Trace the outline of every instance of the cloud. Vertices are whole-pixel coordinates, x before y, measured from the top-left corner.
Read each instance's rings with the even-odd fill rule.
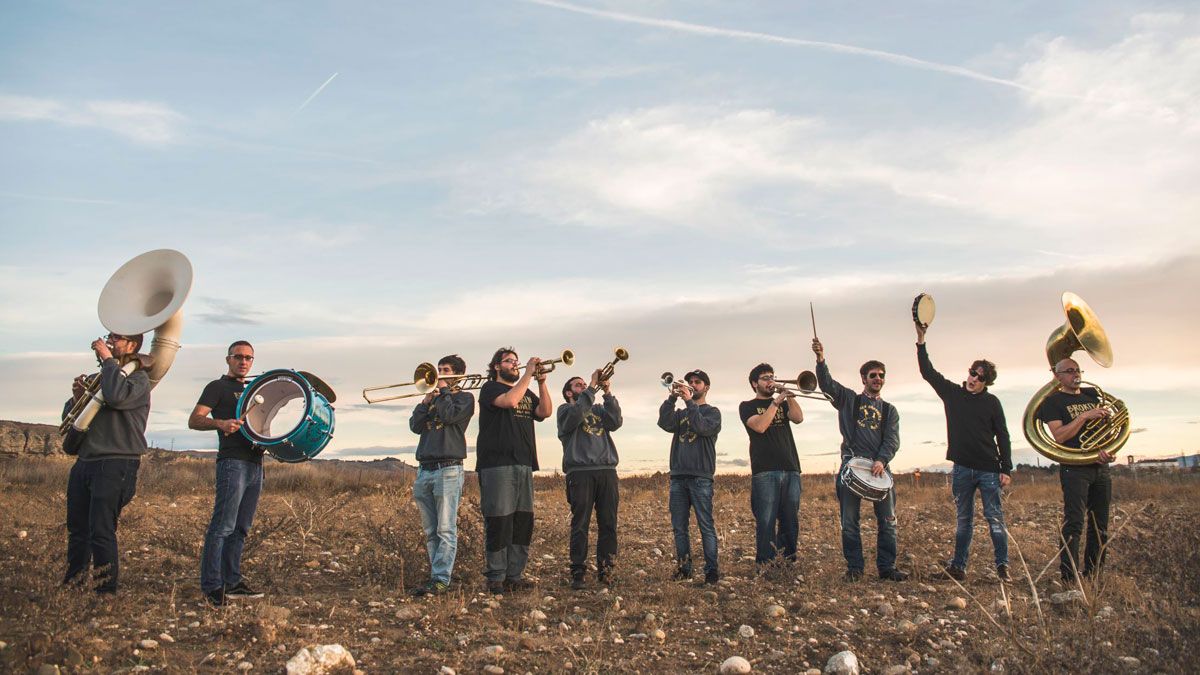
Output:
[[[746,467],[750,464],[748,459],[721,459],[717,460],[717,465],[727,466]]]
[[[1130,434],[1134,434],[1143,433],[1147,431],[1148,431],[1148,429],[1144,427],[1138,427],[1140,428],[1135,428],[1130,431]]]
[[[195,315],[199,320],[209,323],[221,325],[258,325],[262,323],[257,317],[262,317],[264,312],[256,310],[236,301],[212,297],[202,297],[197,299],[206,306],[209,311],[201,311]]]
[[[365,446],[361,447],[340,448],[330,453],[328,458],[365,457],[378,457],[402,455],[415,455],[416,450],[416,446]]]
[[[181,141],[182,127],[187,118],[164,104],[144,101],[100,100],[77,102],[65,102],[51,99],[6,95],[0,95],[0,121],[49,121],[67,126],[100,128],[142,144],[161,146]]]

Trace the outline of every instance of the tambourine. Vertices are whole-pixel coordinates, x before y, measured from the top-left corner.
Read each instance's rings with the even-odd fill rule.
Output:
[[[936,309],[935,303],[932,296],[921,292],[914,300],[912,307],[912,313],[913,321],[925,328],[931,324],[934,318]]]

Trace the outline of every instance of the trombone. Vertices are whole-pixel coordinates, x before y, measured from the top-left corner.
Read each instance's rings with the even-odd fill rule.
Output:
[[[456,375],[439,375],[436,366],[429,362],[423,362],[417,366],[414,372],[412,381],[366,388],[362,392],[363,398],[370,404],[410,397],[423,396],[436,389],[439,380],[452,381],[452,390],[457,391],[480,388],[484,380],[483,376],[478,374]],[[368,392],[404,387],[412,386],[416,387],[416,392],[372,398],[368,396]]]
[[[672,395],[679,396],[679,390],[684,388],[694,392],[694,389],[688,384],[682,380],[676,381],[673,374],[669,371],[663,373],[660,377],[660,384],[669,390]]]
[[[615,372],[615,365],[620,361],[626,361],[629,357],[629,353],[624,347],[617,347],[614,351],[615,358],[601,369],[599,379],[600,382],[605,382],[611,379]]]
[[[554,371],[558,362],[569,367],[573,365],[575,358],[574,352],[569,349],[564,349],[560,357],[555,359],[543,360],[539,363],[536,374],[547,374]],[[516,370],[519,371],[528,367],[527,363],[526,365],[517,365]]]
[[[794,380],[774,380],[775,392],[789,392],[794,396],[833,402],[832,397],[818,390],[817,378],[812,371],[802,371]]]

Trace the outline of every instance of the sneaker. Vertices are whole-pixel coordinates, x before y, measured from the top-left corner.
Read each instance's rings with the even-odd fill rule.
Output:
[[[720,575],[717,570],[714,570],[706,572],[704,581],[704,585],[713,585],[719,582]]]
[[[225,595],[228,596],[246,598],[260,598],[264,597],[264,592],[253,590],[242,581],[235,585],[225,589]]]
[[[510,592],[518,592],[530,590],[534,588],[534,584],[526,579],[522,578],[518,578],[516,579],[505,579],[503,583],[503,588]]]
[[[570,585],[571,590],[579,591],[585,589],[585,582],[584,575],[579,574],[577,575],[573,575],[571,580]]]
[[[947,578],[956,580],[961,582],[966,580],[965,570],[946,562],[942,567],[939,577],[945,579]]]
[[[907,580],[909,574],[894,568],[880,572],[880,580],[888,580],[897,582],[901,582]]]
[[[429,594],[436,595],[442,595],[448,593],[451,589],[451,583],[439,581],[434,581],[429,586]]]
[[[1006,583],[1011,581],[1009,570],[1009,566],[1006,564],[999,564],[996,569],[997,576],[999,580]]]
[[[676,569],[672,576],[672,580],[678,581],[691,579],[694,574],[690,565],[679,565]]]
[[[501,595],[505,593],[505,583],[502,581],[489,581],[487,583],[487,591],[494,595]]]
[[[221,588],[216,590],[204,593],[205,600],[211,607],[220,607],[226,604],[225,595],[224,591]]]
[[[413,597],[422,597],[428,595],[433,594],[433,589],[435,582],[429,581],[424,584],[416,587],[415,587],[409,591],[409,595]]]
[[[843,580],[849,582],[856,582],[860,580],[863,575],[863,571],[855,569],[848,569],[844,575]]]

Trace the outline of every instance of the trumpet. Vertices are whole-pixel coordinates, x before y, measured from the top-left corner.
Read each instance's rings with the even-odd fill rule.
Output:
[[[663,373],[660,378],[660,383],[669,390],[672,395],[678,396],[683,388],[687,389],[694,392],[694,390],[690,385],[683,381],[675,381],[673,373],[668,371]]]
[[[554,371],[559,362],[568,367],[573,365],[575,358],[574,351],[565,348],[559,358],[553,359],[543,360],[538,364],[536,375],[547,374]],[[515,370],[519,371],[527,367],[527,365],[518,365]]]
[[[485,380],[483,376],[478,374],[456,375],[440,375],[435,365],[429,362],[423,362],[416,367],[412,381],[366,388],[362,392],[363,398],[370,404],[399,399],[419,396],[423,396],[436,389],[439,380],[451,382],[452,391],[459,391],[480,388]],[[413,393],[409,393],[371,398],[368,392],[404,387],[413,386],[417,390]]]
[[[829,401],[833,400],[828,394],[818,391],[818,385],[816,375],[811,371],[802,371],[794,380],[774,380],[774,388],[776,392],[788,392],[794,396],[813,399]]]
[[[617,347],[614,352],[615,358],[601,369],[599,380],[601,382],[605,382],[611,379],[615,371],[615,365],[620,361],[626,361],[629,357],[629,353],[624,347]]]

